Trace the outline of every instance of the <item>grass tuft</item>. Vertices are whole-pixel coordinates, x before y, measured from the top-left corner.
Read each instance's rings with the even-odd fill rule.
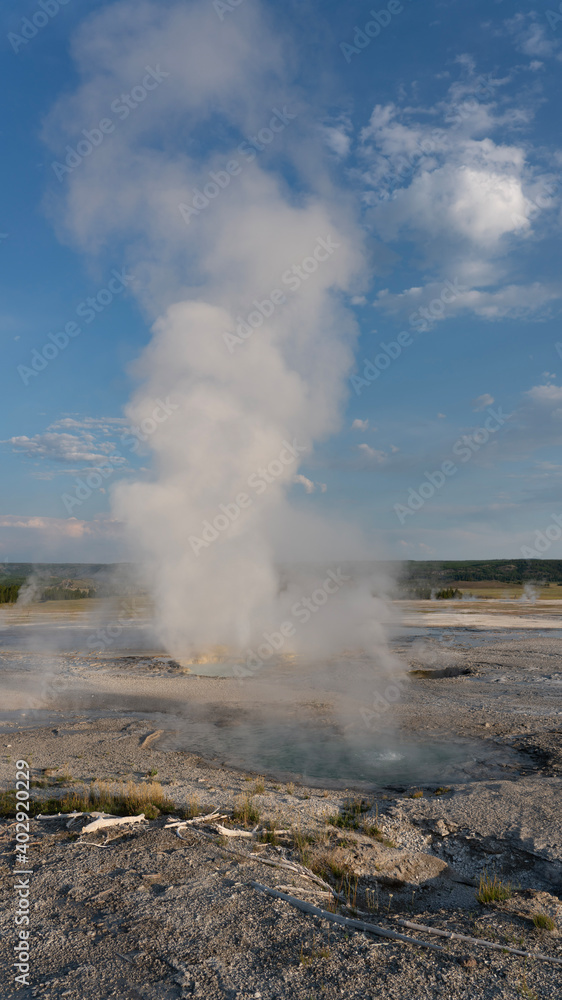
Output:
[[[371,807],[371,803],[362,798],[347,799],[343,804],[339,814],[334,816],[328,816],[327,823],[338,828],[356,830],[360,829],[361,823],[360,818],[363,813],[370,811]]]
[[[253,802],[250,796],[239,798],[233,810],[232,816],[233,820],[247,827],[253,827],[259,822],[260,816],[259,810]]]
[[[504,901],[510,898],[512,894],[512,888],[510,883],[504,883],[494,875],[492,879],[487,873],[483,873],[480,877],[479,889],[476,895],[477,901],[482,904],[486,904],[492,902],[499,902]]]
[[[60,797],[29,801],[29,815],[34,816],[42,814],[97,811],[120,815],[137,815],[143,812],[148,819],[156,818],[161,813],[169,814],[175,811],[175,803],[166,796],[159,782],[147,782],[137,785],[132,782],[123,783],[117,787],[106,782],[95,781],[87,788],[78,789]],[[0,817],[15,817],[18,805],[14,791],[0,792]]]
[[[552,931],[556,929],[556,924],[554,920],[549,916],[543,913],[540,913],[533,915],[533,923],[537,929],[542,929]]]

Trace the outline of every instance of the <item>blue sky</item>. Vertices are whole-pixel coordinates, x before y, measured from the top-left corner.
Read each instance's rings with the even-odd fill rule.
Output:
[[[299,199],[305,180],[311,190],[330,185],[330,198],[346,210],[362,242],[361,278],[341,292],[356,321],[355,364],[342,376],[347,396],[338,418],[317,436],[290,490],[291,504],[306,517],[326,516],[349,521],[363,531],[366,555],[411,559],[517,557],[560,511],[562,386],[560,239],[562,150],[559,145],[562,26],[555,6],[532,9],[518,3],[405,0],[384,5],[268,1],[261,10],[280,40],[296,118],[262,156],[263,170],[282,178],[289,201]],[[203,127],[185,120],[173,75],[161,78],[122,122],[103,81],[91,67],[104,48],[83,42],[90,30],[103,40],[102,24],[116,24],[144,44],[140,21],[152,24],[170,5],[87,4],[73,0],[32,23],[40,3],[10,0],[2,9],[3,139],[0,233],[3,362],[0,373],[2,407],[0,560],[113,560],[124,555],[120,523],[110,505],[113,484],[155,475],[150,444],[135,446],[125,408],[139,380],[134,361],[149,342],[151,324],[173,299],[172,285],[194,288],[200,283],[196,247],[187,251],[180,280],[167,275],[170,247],[156,264],[162,234],[154,235],[151,274],[161,270],[157,283],[130,247],[138,238],[132,209],[125,222],[98,224],[98,217],[113,213],[136,182],[129,163],[116,157],[130,130],[150,130],[152,147],[190,156],[205,178],[213,155],[219,164],[248,136],[210,107]],[[99,147],[59,180],[53,167],[106,114],[117,128],[103,136]],[[227,9],[209,2],[192,5],[214,20],[217,35],[235,19],[251,18],[252,0]],[[79,504],[69,503],[78,483],[102,467],[107,473]],[[146,78],[124,60],[121,78],[132,92]],[[51,333],[67,346],[46,349],[47,364],[32,375],[31,362],[52,342]],[[266,80],[276,108],[286,105],[286,91]],[[138,66],[158,67],[158,51],[147,50]],[[268,53],[255,53],[254,59],[265,79]],[[206,225],[218,203],[191,224]],[[102,194],[110,187],[114,198],[106,209]],[[96,299],[94,319],[85,304],[90,296]],[[560,558],[559,541],[544,554]],[[306,135],[307,163],[298,164]],[[315,182],[315,156],[323,165]]]

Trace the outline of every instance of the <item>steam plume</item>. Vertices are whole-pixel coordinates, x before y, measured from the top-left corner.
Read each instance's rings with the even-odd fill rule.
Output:
[[[303,592],[304,579],[280,592],[276,562],[281,538],[290,553],[327,558],[329,538],[342,527],[295,514],[288,496],[300,463],[316,443],[338,428],[357,330],[344,298],[360,288],[364,269],[360,232],[345,194],[332,186],[314,121],[293,81],[292,50],[256,4],[242,4],[221,20],[210,3],[168,4],[123,2],[93,15],[75,39],[73,50],[82,84],[54,108],[46,125],[46,138],[57,152],[109,113],[120,93],[133,94],[148,72],[161,80],[121,122],[114,116],[115,129],[62,180],[50,203],[63,235],[93,253],[110,243],[138,278],[137,292],[147,316],[155,320],[151,339],[136,367],[141,385],[128,407],[127,418],[140,427],[159,405],[159,425],[146,437],[154,467],[150,480],[120,483],[113,493],[113,511],[126,525],[134,552],[147,566],[163,640],[174,656],[211,643],[245,651],[269,629],[277,630]],[[290,644],[302,648],[369,643],[379,637],[369,583],[339,588],[292,637]],[[343,529],[340,550],[358,555],[362,544],[352,529]]]

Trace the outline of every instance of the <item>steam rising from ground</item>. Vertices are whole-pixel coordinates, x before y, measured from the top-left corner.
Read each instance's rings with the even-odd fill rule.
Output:
[[[255,5],[242,5],[221,21],[210,3],[186,4],[119,3],[94,14],[75,39],[74,54],[83,81],[76,94],[59,102],[46,124],[46,136],[55,151],[105,114],[115,96],[140,83],[149,65],[163,80],[99,147],[65,178],[66,193],[53,195],[52,208],[63,220],[64,235],[90,251],[122,242],[124,258],[138,279],[137,293],[148,316],[160,316],[135,371],[142,382],[126,413],[134,425],[141,425],[162,401],[158,423],[146,444],[152,455],[152,476],[136,482],[121,482],[113,493],[113,510],[129,532],[133,557],[145,563],[164,645],[176,658],[217,643],[244,655],[290,621],[295,629],[282,646],[314,653],[383,644],[371,580],[349,580],[322,598],[327,570],[310,571],[281,587],[276,560],[357,558],[365,552],[354,529],[294,510],[289,495],[301,462],[318,442],[338,429],[357,330],[344,299],[360,289],[364,268],[361,235],[344,192],[333,188],[316,128],[292,79],[293,54]],[[210,183],[221,189],[204,206],[193,213],[194,193]],[[242,139],[260,133],[262,150],[239,152]],[[294,609],[304,596],[314,603],[307,620]],[[240,169],[228,175],[227,166],[234,158]]]

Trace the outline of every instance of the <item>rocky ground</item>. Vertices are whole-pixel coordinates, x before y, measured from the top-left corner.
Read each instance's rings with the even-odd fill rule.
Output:
[[[550,998],[562,996],[562,965],[406,929],[400,920],[463,934],[505,946],[562,959],[562,857],[559,639],[553,634],[483,635],[478,641],[459,630],[396,641],[396,651],[412,670],[392,711],[397,737],[468,740],[477,748],[461,781],[409,783],[325,788],[326,782],[301,783],[233,768],[178,748],[176,724],[127,711],[92,720],[77,701],[48,720],[12,718],[0,730],[2,788],[14,788],[14,761],[25,758],[31,764],[34,800],[86,789],[96,779],[117,791],[123,782],[158,781],[179,816],[218,809],[229,835],[220,832],[215,820],[169,828],[170,815],[82,834],[87,817],[32,820],[30,848],[30,985],[16,990],[13,980],[15,827],[11,818],[1,820],[1,950],[6,969],[0,997],[144,998],[357,997],[410,998]],[[262,892],[255,882],[316,905],[432,944],[437,951],[337,925]],[[215,707],[222,726],[233,724],[237,704],[248,702],[233,682],[185,678],[192,699]],[[146,660],[127,669],[127,684],[145,685],[150,673],[160,692],[175,677]],[[504,899],[478,902],[481,875],[496,879]],[[117,663],[107,666],[109,688],[125,672]],[[269,695],[255,696],[263,709]],[[244,802],[253,808],[244,819]]]

